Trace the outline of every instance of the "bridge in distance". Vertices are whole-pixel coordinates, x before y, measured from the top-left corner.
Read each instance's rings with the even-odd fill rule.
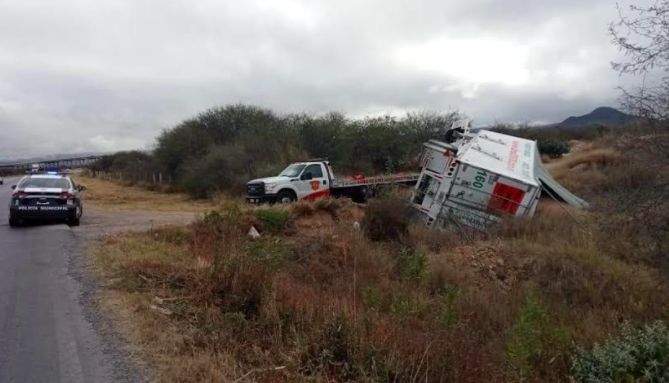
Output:
[[[28,161],[30,160],[4,163],[0,163],[0,175],[4,172],[9,173],[31,170],[36,163],[40,169],[53,168],[77,168],[92,164],[102,157],[99,155],[87,155],[85,156],[75,156],[56,159],[40,160],[36,160]]]

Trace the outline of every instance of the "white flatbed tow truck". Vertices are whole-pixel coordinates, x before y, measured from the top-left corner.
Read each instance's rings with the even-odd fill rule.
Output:
[[[276,202],[287,203],[299,200],[313,200],[325,197],[347,197],[352,199],[356,202],[364,202],[367,198],[378,186],[395,184],[414,185],[419,177],[418,173],[381,175],[372,177],[356,176],[342,179],[336,178],[328,160],[318,159],[292,163],[277,176],[255,179],[247,183],[247,202],[254,203]]]

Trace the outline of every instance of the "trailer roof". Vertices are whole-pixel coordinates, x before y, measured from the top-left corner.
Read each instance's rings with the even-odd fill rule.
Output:
[[[485,130],[481,130],[475,134],[473,138],[461,147],[457,155],[460,162],[514,179],[530,185],[540,186],[535,176],[535,161],[539,160],[536,156],[537,151],[536,142],[516,137]]]

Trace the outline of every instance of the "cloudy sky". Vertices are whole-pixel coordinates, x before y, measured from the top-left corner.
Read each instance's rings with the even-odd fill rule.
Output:
[[[305,112],[320,113],[333,110],[357,116],[427,110],[435,111],[462,110],[480,125],[500,121],[525,122],[554,122],[575,114],[583,114],[600,105],[617,105],[618,85],[627,82],[610,69],[610,62],[620,56],[607,33],[608,24],[618,18],[615,0],[286,0],[197,0],[0,0],[0,159],[57,153],[149,148],[160,131],[211,106],[242,102],[268,107],[280,112]],[[632,0],[620,0],[623,7]]]

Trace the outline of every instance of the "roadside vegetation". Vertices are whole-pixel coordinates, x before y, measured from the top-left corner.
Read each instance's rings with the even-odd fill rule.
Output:
[[[93,251],[94,265],[106,283],[103,304],[118,317],[131,346],[147,361],[160,381],[526,381],[557,382],[664,381],[668,357],[666,322],[669,318],[668,207],[669,160],[666,156],[669,137],[664,131],[621,130],[589,140],[572,140],[573,152],[548,164],[557,179],[594,204],[590,212],[576,212],[549,200],[541,201],[538,214],[530,220],[505,222],[488,233],[431,232],[410,221],[402,194],[390,193],[364,206],[343,200],[328,200],[273,207],[250,207],[232,202],[205,215],[189,226],[160,228],[149,232],[114,235],[101,240]],[[253,240],[247,233],[254,226],[261,236]]]
[[[457,113],[417,113],[398,118],[389,116],[352,119],[336,112],[318,116],[303,114],[280,115],[270,110],[248,105],[229,105],[208,110],[165,131],[157,139],[155,148],[152,152],[130,151],[105,156],[89,168],[88,175],[105,177],[127,185],[138,185],[151,190],[186,193],[195,198],[209,198],[222,194],[237,196],[244,193],[244,184],[253,178],[277,174],[290,162],[312,158],[328,158],[338,171],[347,174],[378,174],[416,169],[423,142],[433,138],[442,139],[454,120],[460,117]],[[499,124],[492,130],[538,141],[539,151],[550,158],[558,158],[572,150],[570,140],[591,140],[604,136],[611,129],[601,126],[574,128],[548,127],[538,129],[527,126],[514,126]]]
[[[123,152],[107,156],[90,168],[92,173],[101,172],[124,175],[124,182],[154,186],[156,174],[160,174],[170,190],[183,191],[197,198],[211,197],[222,192],[234,195],[243,194],[246,181],[259,176],[277,174],[290,162],[312,158],[327,158],[336,164],[338,170],[353,173],[381,173],[415,168],[422,143],[431,138],[441,138],[458,114],[417,113],[398,118],[389,116],[359,119],[349,118],[337,112],[319,116],[300,114],[279,115],[270,110],[248,105],[229,105],[208,110],[165,131],[158,137],[155,148],[151,153],[137,152]]]

